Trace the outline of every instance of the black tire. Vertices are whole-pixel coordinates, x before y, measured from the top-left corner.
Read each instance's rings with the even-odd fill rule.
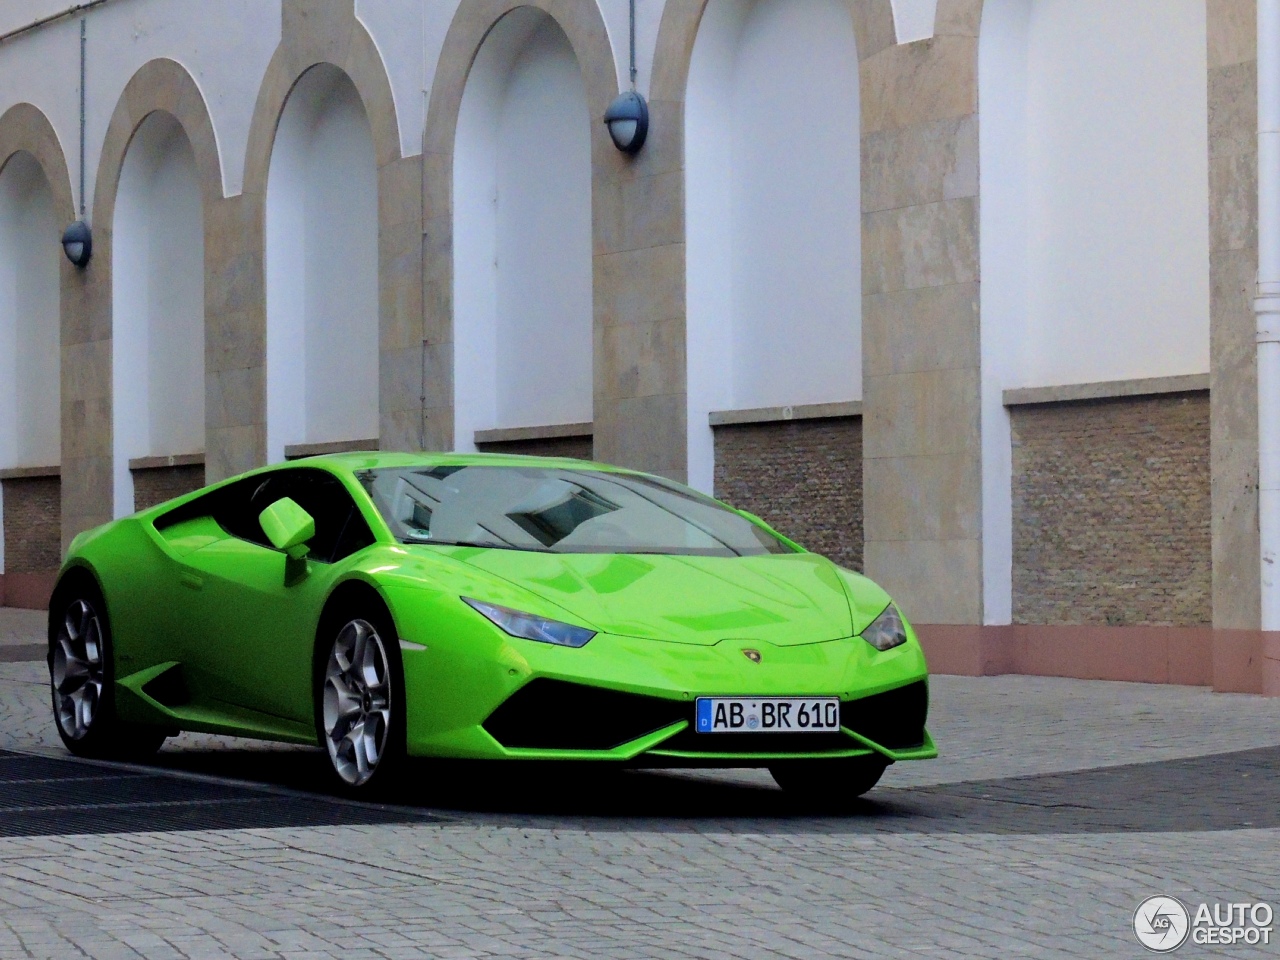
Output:
[[[346,606],[338,613],[324,617],[319,639],[314,688],[315,718],[318,743],[325,752],[325,762],[331,784],[344,795],[365,798],[382,795],[397,784],[405,762],[406,716],[403,671],[397,630],[384,608],[370,601]],[[351,657],[353,642],[364,642],[366,659],[358,663]]]
[[[114,655],[112,637],[105,601],[94,579],[82,571],[71,571],[59,583],[50,602],[48,632],[51,701],[56,729],[66,748],[77,756],[102,759],[143,759],[158,751],[169,733],[165,728],[122,722],[116,714]]]
[[[778,763],[769,767],[771,775],[783,790],[801,800],[822,807],[840,807],[851,803],[875,787],[889,764],[886,758],[875,755],[825,760],[802,760]]]

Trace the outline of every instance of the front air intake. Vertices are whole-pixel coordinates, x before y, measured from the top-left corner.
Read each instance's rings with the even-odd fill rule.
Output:
[[[689,717],[690,705],[685,702],[620,692],[561,681],[539,678],[525,685],[495,710],[483,724],[484,729],[505,747],[564,750],[609,750]]]

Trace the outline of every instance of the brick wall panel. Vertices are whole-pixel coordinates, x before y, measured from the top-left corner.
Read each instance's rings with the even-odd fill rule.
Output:
[[[477,445],[479,452],[552,457],[566,457],[587,460],[593,459],[593,439],[589,436],[583,436],[483,443]]]
[[[805,420],[776,423],[726,425],[715,428],[715,495],[737,507],[756,514],[788,537],[852,570],[863,570],[863,515],[862,422],[857,417]]]
[[[1015,624],[1201,625],[1211,623],[1211,574],[1209,433],[1209,394],[1198,393],[1013,407],[1013,591]]]
[[[61,480],[55,476],[3,480],[3,519],[6,574],[48,573],[58,570],[61,562]]]
[[[202,464],[140,469],[133,472],[135,510],[140,511],[200,488],[205,485],[205,468]]]

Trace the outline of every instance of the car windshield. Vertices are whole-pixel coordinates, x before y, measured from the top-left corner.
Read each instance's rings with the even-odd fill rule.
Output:
[[[638,474],[522,466],[476,466],[444,465],[432,467],[374,469],[356,474],[393,533],[402,543],[473,546],[554,553],[643,553],[700,556],[741,556],[794,552],[790,546],[719,502],[673,482]]]

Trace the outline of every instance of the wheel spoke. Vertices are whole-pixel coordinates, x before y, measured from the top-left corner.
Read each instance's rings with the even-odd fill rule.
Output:
[[[326,667],[322,706],[324,726],[324,737],[335,772],[350,786],[359,786],[372,776],[384,754],[391,717],[391,697],[387,651],[380,635],[369,621],[354,618],[344,625],[335,638]]]
[[[81,597],[67,604],[61,627],[53,643],[50,677],[56,704],[55,716],[63,733],[70,739],[79,740],[87,734],[98,713],[102,699],[105,674],[106,643],[103,624],[92,604]]]

